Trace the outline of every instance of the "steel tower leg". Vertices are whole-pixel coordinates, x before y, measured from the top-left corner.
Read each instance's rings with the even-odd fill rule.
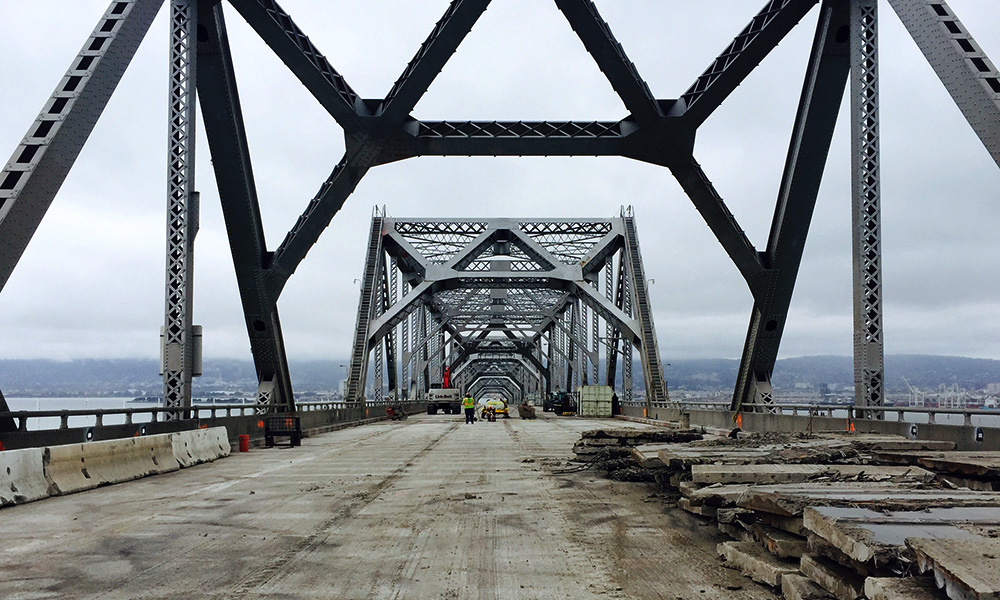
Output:
[[[193,245],[198,225],[198,199],[194,190],[195,168],[195,116],[196,95],[195,76],[197,25],[197,0],[171,0],[170,65],[168,143],[168,203],[165,319],[162,339],[163,405],[168,408],[190,407],[191,403],[191,385],[193,373],[194,339],[192,327],[193,265]],[[180,418],[179,413],[167,413],[167,419]]]
[[[761,277],[747,280],[755,300],[731,408],[741,412],[744,403],[774,405],[771,379],[827,157],[850,68],[848,35],[849,5],[841,2],[823,3],[815,35],[786,159],[766,251],[761,256],[765,270]]]
[[[878,35],[877,0],[851,0],[851,71],[853,232],[854,294],[854,365],[856,404],[860,406],[883,406],[884,398],[880,218],[878,66]],[[882,412],[865,414],[866,418],[882,418]]]
[[[294,410],[294,398],[283,342],[275,295],[267,285],[270,254],[267,250],[250,155],[222,7],[200,3],[198,21],[203,37],[198,43],[197,77],[199,102],[217,184],[258,383],[258,412],[277,410],[277,405],[284,405],[286,410]]]

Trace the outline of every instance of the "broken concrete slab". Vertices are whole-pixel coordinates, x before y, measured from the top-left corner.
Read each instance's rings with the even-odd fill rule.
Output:
[[[802,482],[817,476],[824,471],[824,465],[792,464],[724,465],[714,464],[696,464],[691,466],[692,481],[697,483],[712,484],[726,484],[749,483],[758,484]]]
[[[988,480],[1000,480],[1000,452],[943,452],[921,457],[917,460],[920,464],[930,469],[941,472],[948,472]]]
[[[725,542],[717,546],[718,553],[726,560],[727,565],[737,569],[755,581],[777,587],[781,584],[781,579],[785,574],[798,574],[798,565],[793,561],[781,559],[769,553],[754,542]]]
[[[813,506],[859,506],[884,510],[918,510],[924,508],[948,506],[996,506],[1000,509],[1000,494],[959,489],[946,490],[916,483],[901,483],[891,484],[879,483],[833,482],[750,487],[736,503],[741,507],[786,516],[800,516],[805,508]]]
[[[853,571],[828,559],[812,554],[804,554],[800,562],[800,571],[839,600],[856,600],[864,596],[864,578]]]
[[[740,541],[757,543],[750,532],[744,528],[737,522],[726,523],[722,522],[718,522],[718,529],[723,533],[727,535],[734,540]]]
[[[749,530],[753,537],[757,541],[767,550],[778,557],[799,559],[802,555],[808,551],[808,545],[805,537],[794,535],[760,522],[755,522],[749,526]]]
[[[644,445],[633,447],[631,451],[632,458],[639,466],[649,469],[662,469],[667,467],[658,456],[658,451],[666,446],[661,444],[659,445]]]
[[[1000,538],[981,538],[967,540],[945,539],[907,539],[906,544],[914,553],[917,559],[918,566],[922,572],[932,571],[938,586],[944,589],[949,598],[956,599],[995,600],[1000,599]]]
[[[935,474],[918,467],[888,467],[869,465],[828,465],[806,464],[758,464],[737,466],[728,465],[704,464],[691,466],[692,481],[706,484],[719,483],[726,484],[743,483],[768,484],[797,483],[813,481],[818,479],[872,481],[933,481]]]
[[[674,485],[674,478],[671,478],[670,484],[677,489],[683,496],[689,496],[698,490],[705,486],[702,484],[694,483],[690,481],[677,481],[677,485]]]
[[[1000,480],[982,480],[945,473],[941,473],[937,476],[943,480],[957,487],[980,491],[1000,491]]]
[[[787,574],[782,576],[781,583],[781,587],[782,595],[785,600],[834,600],[834,597],[807,577],[799,574]]]
[[[735,506],[737,502],[752,486],[747,484],[729,485],[717,485],[706,486],[692,492],[685,497],[690,500],[692,505],[705,505],[719,507],[730,507]]]
[[[870,600],[942,600],[943,596],[933,579],[929,577],[867,577],[864,588],[866,597]]]
[[[715,518],[718,510],[714,507],[705,505],[695,505],[687,498],[680,498],[678,501],[677,506],[682,509],[693,514],[704,517]]]
[[[970,476],[983,479],[1000,479],[1000,451],[964,452],[957,451],[951,452],[897,451],[878,451],[873,453],[873,458],[882,463],[920,465],[932,470]]]
[[[815,434],[819,438],[832,439],[849,442],[857,449],[868,452],[877,451],[921,451],[925,450],[940,451],[954,450],[956,446],[955,442],[938,440],[923,440],[911,439],[903,436],[892,434],[836,432],[823,432]]]
[[[889,564],[908,556],[905,541],[909,537],[940,539],[974,539],[978,536],[962,526],[981,524],[1000,524],[1000,511],[996,506],[988,507],[964,507],[932,508],[920,511],[885,512],[853,507],[815,507],[805,509],[803,517],[804,526],[852,560],[860,563]]]
[[[623,445],[627,444],[633,446],[654,443],[679,443],[695,441],[703,438],[701,433],[691,430],[684,430],[669,428],[661,429],[618,428],[614,429],[599,429],[582,432],[581,437],[589,443],[593,443],[603,440],[613,440]]]

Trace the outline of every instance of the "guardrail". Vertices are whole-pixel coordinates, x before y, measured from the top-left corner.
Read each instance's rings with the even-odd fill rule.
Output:
[[[252,439],[264,439],[264,415],[294,414],[301,416],[303,429],[317,433],[331,430],[357,423],[371,422],[388,418],[385,408],[390,405],[400,406],[408,413],[414,414],[425,410],[425,404],[420,402],[389,402],[380,400],[359,404],[334,401],[297,402],[294,413],[272,410],[288,408],[286,405],[270,406],[265,414],[256,404],[217,404],[170,408],[155,406],[119,408],[68,409],[0,412],[0,418],[6,417],[14,420],[16,431],[0,432],[0,450],[35,447],[168,433],[206,427],[225,426],[234,443],[239,434],[249,434]],[[168,418],[172,413],[181,417],[174,419]]]
[[[123,422],[119,419],[111,419],[117,421],[108,425],[130,425],[142,423],[155,423],[168,421],[168,415],[179,414],[180,420],[195,419],[210,419],[267,414],[282,413],[287,405],[267,406],[268,413],[258,412],[258,406],[254,404],[231,404],[196,405],[189,407],[155,407],[45,410],[0,412],[0,419],[11,418],[16,422],[18,432],[24,433],[29,431],[28,424],[30,419],[59,418],[59,427],[40,427],[34,430],[70,429],[70,418],[78,418],[89,419],[84,424],[74,424],[79,427],[105,427],[105,418],[124,416]],[[368,408],[387,407],[390,403],[383,401],[373,401],[362,404],[332,401],[317,401],[296,403],[296,412],[309,412],[339,410],[354,408]],[[148,419],[141,418],[148,414]],[[402,403],[408,405],[413,403]]]
[[[1000,418],[1000,410],[897,406],[863,407],[841,404],[787,404],[743,403],[745,412],[761,412],[775,414],[787,414],[795,416],[826,417],[843,417],[859,420],[869,419],[868,415],[879,415],[883,417],[873,420],[904,422],[906,414],[928,415],[927,424],[937,424],[937,415],[960,415],[964,418],[961,424],[939,423],[943,425],[971,426],[975,416]],[[704,402],[681,401],[677,402],[650,402],[650,408],[689,410],[707,410],[725,412],[730,412],[730,402]],[[632,402],[626,405],[641,408],[647,405],[643,402]],[[834,415],[834,411],[842,411],[842,415]]]

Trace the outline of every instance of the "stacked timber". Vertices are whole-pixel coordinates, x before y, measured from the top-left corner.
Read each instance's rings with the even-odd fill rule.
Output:
[[[809,435],[772,434],[681,443],[636,445],[631,451],[633,466],[656,474],[653,479],[680,492],[678,506],[704,519],[714,520],[720,530],[734,540],[719,544],[718,552],[729,565],[757,581],[780,589],[785,598],[857,600],[1000,598],[1000,492],[1000,453],[957,453],[950,442],[921,441],[886,435],[837,433]]]

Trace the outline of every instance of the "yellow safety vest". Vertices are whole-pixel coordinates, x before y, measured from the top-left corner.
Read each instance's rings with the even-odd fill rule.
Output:
[[[462,403],[463,408],[474,408],[475,403],[474,399],[470,396],[464,396]]]

